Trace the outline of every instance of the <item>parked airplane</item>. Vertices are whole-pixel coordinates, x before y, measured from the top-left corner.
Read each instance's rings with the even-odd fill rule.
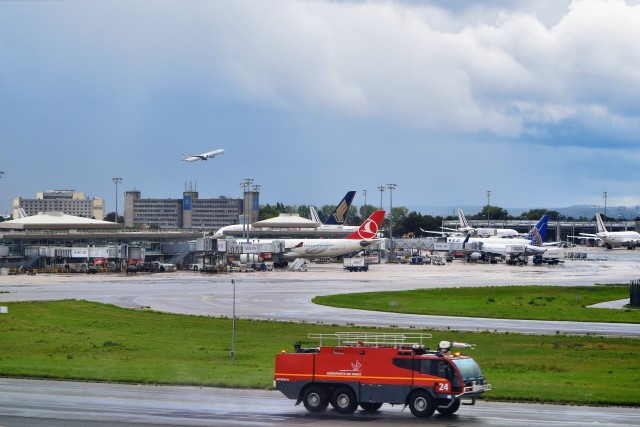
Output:
[[[461,225],[455,229],[442,227],[443,230],[449,230],[440,232],[436,231],[430,231],[421,229],[424,233],[437,234],[444,236],[459,235],[469,235],[473,237],[479,237],[486,238],[490,237],[507,238],[517,237],[521,235],[516,230],[500,228],[473,228],[467,221],[462,209],[458,208],[459,224]]]
[[[621,246],[626,247],[629,249],[634,249],[635,247],[640,245],[640,234],[635,231],[623,231],[611,232],[607,231],[605,224],[600,214],[596,213],[597,234],[582,233],[578,233],[582,236],[590,238],[594,238],[602,240],[607,248],[610,249]]]
[[[463,242],[463,248],[467,253],[467,260],[472,261],[483,260],[495,263],[497,258],[504,258],[508,264],[522,264],[526,263],[526,258],[531,255],[540,255],[547,251],[547,248],[542,246],[546,233],[548,219],[548,215],[544,215],[536,225],[532,227],[525,239],[501,239],[471,238],[468,234]],[[457,240],[458,244],[460,238],[450,238],[446,240]]]
[[[477,236],[485,238],[488,237],[516,237],[520,235],[517,231],[513,229],[495,228],[477,228],[471,227],[466,218],[462,210],[459,207],[458,212],[460,226],[458,230],[464,233],[470,234],[472,236]]]
[[[341,201],[330,215],[326,223],[323,225],[314,207],[310,206],[311,214],[311,220],[318,224],[318,228],[312,228],[312,231],[321,230],[344,230],[345,232],[358,230],[358,226],[345,226],[343,225],[348,211],[355,195],[355,191],[348,191]],[[238,232],[243,230],[243,224],[235,224],[219,228],[214,234],[214,238],[225,238],[225,232]],[[249,232],[254,233],[254,228],[249,224]]]
[[[218,155],[222,155],[225,151],[224,149],[217,149],[212,151],[197,155],[195,155],[183,154],[183,160],[181,161],[189,162],[198,161],[200,160],[205,161]]]
[[[279,239],[285,241],[285,251],[283,255],[284,259],[329,257],[335,257],[359,251],[384,240],[385,239],[376,237],[385,214],[385,210],[376,210],[370,217],[361,224],[355,232],[345,238],[335,239]]]

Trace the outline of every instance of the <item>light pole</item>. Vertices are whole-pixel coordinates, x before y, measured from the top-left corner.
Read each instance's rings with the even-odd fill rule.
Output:
[[[489,190],[486,191],[487,199],[487,226],[489,229],[490,225],[490,201],[491,191]]]
[[[367,190],[365,190],[367,189],[363,190],[364,200],[364,206],[366,206],[366,204]]]
[[[383,203],[382,199],[383,197],[383,193],[385,189],[385,187],[383,186],[379,186],[378,189],[380,192],[380,210],[384,209],[383,208]]]
[[[235,294],[236,296],[235,287],[235,282],[232,278],[231,283],[233,287],[233,298],[232,319],[232,343],[231,354],[232,364],[234,364],[235,358],[235,317],[236,319],[235,312]]]
[[[387,188],[389,189],[390,195],[390,209],[389,213],[390,231],[390,251],[392,258],[394,254],[393,249],[393,233],[392,228],[393,224],[392,215],[392,194],[393,190],[398,186],[395,184],[389,183],[391,184],[387,184]]]
[[[607,206],[607,191],[605,191],[603,192],[604,204],[604,214],[605,218],[604,221],[606,221],[607,216],[606,212]]]
[[[115,223],[118,223],[118,184],[122,182],[122,178],[116,177],[112,178],[112,179],[115,184],[115,192],[116,190],[115,197]]]
[[[247,223],[248,220],[247,215],[247,208],[248,200],[247,193],[254,179],[248,178],[244,178],[240,185],[243,189],[243,240],[246,232],[246,238],[247,244],[249,241],[249,226]]]

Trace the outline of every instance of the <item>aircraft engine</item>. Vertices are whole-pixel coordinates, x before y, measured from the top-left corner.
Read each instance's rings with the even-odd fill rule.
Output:
[[[483,257],[482,253],[478,252],[472,252],[469,256],[470,259],[474,261],[476,261],[482,259]]]

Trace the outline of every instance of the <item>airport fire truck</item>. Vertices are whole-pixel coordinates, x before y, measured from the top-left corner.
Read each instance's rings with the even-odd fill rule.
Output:
[[[371,333],[340,332],[333,334],[309,334],[309,338],[319,341],[319,347],[304,348],[298,343],[293,354],[284,351],[276,356],[274,382],[275,388],[291,399],[296,399],[296,405],[302,402],[309,412],[322,412],[331,404],[336,412],[346,414],[354,412],[359,405],[364,411],[377,411],[383,403],[408,406],[415,417],[430,417],[435,411],[447,415],[455,413],[462,404],[475,405],[475,400],[492,389],[477,363],[470,357],[451,352],[452,348],[475,348],[472,344],[441,341],[437,350],[430,350],[422,344],[423,340],[431,338],[431,334],[415,333]],[[325,345],[326,341],[334,345]]]

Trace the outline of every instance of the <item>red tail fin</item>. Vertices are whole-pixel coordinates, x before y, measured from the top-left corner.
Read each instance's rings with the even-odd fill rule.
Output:
[[[350,235],[345,238],[347,239],[373,239],[376,235],[380,228],[383,219],[385,214],[385,210],[376,210],[368,219],[364,221],[362,225],[356,231]]]

